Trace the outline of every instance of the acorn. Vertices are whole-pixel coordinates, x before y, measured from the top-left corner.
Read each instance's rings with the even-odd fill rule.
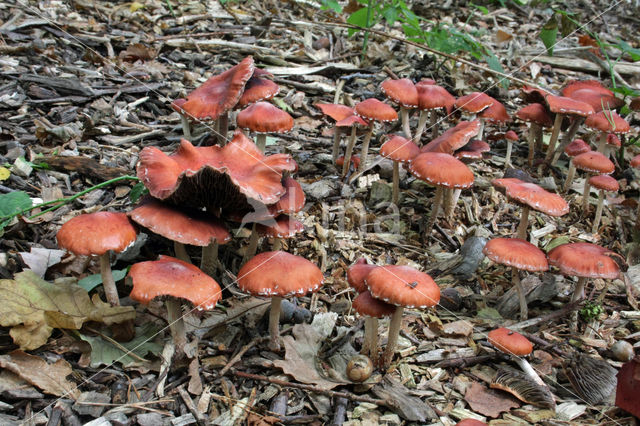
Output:
[[[634,356],[634,349],[632,345],[628,342],[624,340],[618,340],[613,346],[612,344],[611,350],[616,360],[624,362],[631,360]]]
[[[350,359],[347,365],[346,370],[347,377],[354,382],[362,382],[368,379],[371,375],[373,371],[373,365],[371,360],[367,356],[359,354],[355,356]]]

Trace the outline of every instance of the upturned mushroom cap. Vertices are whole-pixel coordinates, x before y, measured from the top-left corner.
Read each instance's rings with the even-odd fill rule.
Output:
[[[461,148],[469,142],[472,138],[478,134],[481,124],[479,120],[472,121],[461,121],[454,127],[446,131],[438,137],[434,139],[421,148],[421,152],[438,152],[442,153],[453,154],[456,150]]]
[[[474,114],[476,114],[486,109],[495,103],[495,99],[486,94],[482,92],[473,92],[469,94],[458,98],[455,102],[455,107],[464,111]]]
[[[280,215],[275,219],[275,223],[269,221],[269,224],[256,224],[256,231],[261,235],[270,237],[285,238],[290,238],[304,231],[304,227],[303,223],[296,220],[287,215]]]
[[[448,112],[452,110],[456,100],[457,99],[444,88],[433,83],[428,84],[421,81],[416,86],[418,93],[418,108],[421,110],[429,110],[439,108],[445,108]]]
[[[339,121],[355,114],[355,110],[352,108],[345,105],[339,104],[334,104],[318,103],[314,105],[321,110],[324,115],[326,115],[336,121]]]
[[[569,212],[569,206],[565,200],[557,194],[551,193],[533,183],[524,182],[516,178],[503,178],[499,179],[495,179],[491,182],[496,188],[504,192],[508,198],[551,216],[561,216]]]
[[[565,147],[565,153],[570,157],[574,157],[580,154],[591,151],[590,146],[584,140],[580,139],[575,139]]]
[[[410,161],[420,153],[420,148],[412,141],[398,135],[390,135],[389,139],[380,147],[380,155],[395,161],[405,163]]]
[[[381,85],[381,90],[389,100],[403,107],[410,108],[414,108],[418,106],[418,92],[416,87],[410,79],[404,78],[400,79],[386,79]]]
[[[495,238],[487,242],[482,252],[492,261],[518,269],[533,272],[544,271],[548,270],[548,263],[545,254],[538,248],[532,244],[524,240],[516,238]]]
[[[516,117],[523,121],[537,124],[543,127],[550,128],[553,124],[553,119],[548,113],[546,109],[543,104],[537,103],[533,103],[523,107],[516,113]]]
[[[361,293],[368,290],[365,283],[366,276],[378,265],[368,264],[365,258],[359,258],[353,265],[348,268],[346,275],[348,284],[353,288],[359,293]]]
[[[586,118],[585,123],[584,123],[586,127],[603,132],[622,134],[630,131],[630,124],[627,122],[614,111],[601,111]]]
[[[370,98],[358,103],[355,107],[355,111],[357,115],[367,121],[389,122],[396,121],[398,118],[397,112],[389,105],[374,98]]]
[[[614,256],[622,259],[620,255],[606,248],[590,243],[581,242],[579,243],[569,243],[558,246],[549,251],[548,256],[550,265],[558,268],[563,275],[591,278],[615,279],[619,276],[620,270],[618,265],[614,259]]]
[[[575,115],[578,116],[586,117],[595,113],[595,112],[592,106],[588,104],[571,98],[561,96],[549,95],[545,98],[551,111],[557,114]]]
[[[427,308],[437,305],[440,299],[440,289],[432,278],[427,274],[407,266],[393,265],[388,265],[375,268],[366,276],[365,281],[367,287],[374,298],[382,300],[390,304],[410,308]]]
[[[589,151],[573,157],[573,163],[577,169],[600,174],[612,174],[615,170],[615,165],[605,156],[601,153],[596,151]]]
[[[494,123],[506,123],[512,120],[503,104],[498,101],[494,99],[494,103],[490,106],[479,113],[478,117]]]
[[[488,341],[495,347],[502,352],[510,355],[523,356],[529,355],[533,349],[533,345],[527,338],[520,334],[503,327],[495,329],[488,333]]]
[[[230,69],[218,75],[213,76],[187,96],[186,101],[179,107],[191,117],[202,120],[206,119],[215,120],[221,115],[235,106],[240,98],[246,83],[254,72],[254,63],[253,58],[249,56]]]
[[[206,246],[215,240],[220,244],[225,244],[230,241],[231,236],[224,223],[211,216],[199,211],[192,211],[186,212],[176,207],[150,198],[127,214],[133,221],[157,234],[176,242],[198,246]]]
[[[257,133],[285,133],[292,129],[294,122],[291,115],[272,104],[267,102],[256,102],[237,114],[236,122],[238,126],[242,128],[249,129]]]
[[[617,192],[619,189],[619,185],[618,181],[614,178],[608,175],[596,175],[589,178],[589,182],[591,186],[598,189],[602,189],[606,191],[613,192]]]
[[[316,265],[304,258],[281,251],[260,253],[248,261],[238,272],[238,285],[241,290],[255,296],[271,296],[287,297],[295,295],[300,296],[308,293],[317,291],[323,283],[324,279],[322,272]]]
[[[222,291],[217,282],[195,266],[191,264],[172,257],[160,255],[158,260],[137,263],[132,266],[128,275],[133,280],[133,289],[130,295],[131,299],[147,305],[152,299],[162,296],[170,296],[188,300],[199,310],[211,310],[221,298]]]
[[[271,99],[277,95],[280,89],[278,85],[274,82],[272,80],[256,77],[255,74],[247,81],[243,92],[239,100],[235,106],[236,109],[241,109],[254,103]]]
[[[384,302],[381,300],[374,298],[368,290],[365,290],[358,295],[352,302],[352,306],[359,314],[376,318],[381,318],[391,316],[396,310],[395,306]]]
[[[467,188],[473,185],[474,179],[473,172],[463,163],[451,155],[442,153],[430,152],[426,152],[420,154],[413,159],[410,164],[409,169],[412,174],[418,178],[434,185],[452,188]]]
[[[455,152],[454,156],[458,159],[466,163],[482,160],[483,158],[483,153],[490,151],[490,147],[488,143],[482,140],[474,139],[469,142],[464,146]]]
[[[101,255],[110,250],[121,252],[135,242],[137,235],[136,230],[125,213],[113,212],[95,212],[97,213],[83,214],[75,217],[63,224],[56,236],[59,246],[78,255]]]

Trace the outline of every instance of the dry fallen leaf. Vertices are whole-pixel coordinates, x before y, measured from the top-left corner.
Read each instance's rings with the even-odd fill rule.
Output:
[[[37,387],[46,393],[58,396],[72,397],[74,400],[78,397],[80,393],[75,384],[65,378],[72,373],[72,367],[67,361],[60,359],[53,364],[49,364],[42,358],[28,354],[19,350],[17,350],[5,355],[0,355],[0,367],[4,368],[14,373],[26,381]]]
[[[40,277],[44,277],[46,272],[49,267],[59,263],[66,252],[62,250],[32,247],[29,252],[21,252],[19,253],[23,260],[29,267],[30,269]]]
[[[496,418],[500,415],[501,412],[508,411],[512,408],[516,408],[520,406],[510,395],[492,390],[477,382],[474,382],[467,390],[465,396],[465,400],[470,406],[473,411],[489,417]]]

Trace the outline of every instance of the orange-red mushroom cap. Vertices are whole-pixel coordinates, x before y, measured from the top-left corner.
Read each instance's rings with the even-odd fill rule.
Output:
[[[478,117],[494,123],[506,123],[512,120],[503,104],[494,99],[494,103],[490,106],[479,113]]]
[[[418,106],[418,92],[416,86],[410,79],[404,78],[400,79],[386,79],[381,85],[381,90],[389,100],[401,106],[408,108],[414,108]]]
[[[348,268],[346,276],[347,276],[347,283],[359,293],[366,291],[367,289],[365,282],[366,276],[378,265],[368,264],[365,258],[359,258],[353,265]]]
[[[421,148],[421,152],[436,152],[452,154],[457,150],[461,148],[469,142],[472,138],[478,134],[481,124],[479,120],[475,120],[473,121],[461,121],[454,127],[449,129],[442,134],[425,145]]]
[[[577,169],[578,169],[594,173],[605,174],[610,174],[615,171],[615,167],[614,163],[601,153],[596,151],[589,151],[573,157],[573,163]]]
[[[520,270],[524,270],[532,272],[544,271],[548,270],[548,263],[545,254],[538,248],[532,244],[524,240],[516,238],[495,238],[487,242],[482,252],[491,260],[497,263],[513,267]]]
[[[412,174],[418,178],[434,185],[452,188],[467,188],[473,185],[474,179],[472,171],[463,163],[451,155],[442,153],[430,152],[426,152],[418,155],[411,161],[409,169]]]
[[[427,84],[419,81],[416,85],[418,93],[418,108],[421,110],[429,110],[439,108],[444,108],[449,112],[455,104],[456,98],[452,95],[444,88],[433,83]]]
[[[292,129],[294,122],[291,115],[272,104],[267,102],[257,102],[238,113],[236,120],[238,126],[242,128],[249,129],[257,133],[282,133],[290,131]]]
[[[537,124],[543,127],[549,128],[553,126],[553,121],[551,117],[548,113],[546,109],[543,104],[537,103],[533,103],[523,107],[516,113],[516,117],[523,121]]]
[[[621,117],[614,111],[601,111],[588,117],[585,121],[585,126],[603,132],[616,133],[618,134],[630,132],[630,124]]]
[[[575,139],[565,147],[565,152],[568,156],[573,157],[583,153],[591,151],[590,146],[584,140],[580,139]]]
[[[358,103],[355,107],[355,111],[357,115],[367,121],[391,122],[397,120],[398,118],[397,112],[389,105],[374,98],[370,98]]]
[[[75,217],[63,224],[56,236],[59,246],[78,255],[101,255],[110,250],[121,252],[135,242],[137,235],[136,230],[125,213],[115,212],[95,212],[97,213],[83,214]]]
[[[488,332],[488,341],[495,347],[502,352],[510,355],[523,356],[529,355],[533,349],[532,343],[524,336],[516,332],[503,327]]]
[[[619,190],[619,185],[618,181],[614,178],[608,175],[596,175],[589,178],[589,184],[595,188],[605,190],[605,191],[616,192]]]
[[[551,111],[558,114],[575,115],[585,117],[594,114],[594,110],[592,106],[588,104],[571,98],[561,96],[549,95],[545,98]]]
[[[554,248],[548,253],[549,264],[558,268],[563,275],[592,278],[616,279],[619,275],[620,269],[613,257],[622,258],[618,254],[606,248],[594,244],[583,242],[571,243],[561,245]]]
[[[278,94],[280,89],[278,85],[271,80],[257,77],[255,75],[249,79],[246,84],[243,92],[238,102],[235,106],[236,109],[244,108],[249,105],[261,101],[268,100],[274,97]]]
[[[390,304],[410,308],[426,308],[434,306],[438,304],[440,299],[440,290],[436,283],[429,275],[408,266],[391,265],[374,268],[366,277],[364,282],[374,298],[382,300]]]
[[[359,314],[376,318],[381,318],[391,316],[396,310],[395,306],[378,299],[374,298],[368,290],[365,290],[358,295],[352,302],[352,306]]]
[[[393,135],[380,147],[380,155],[387,158],[391,159],[391,160],[405,163],[410,161],[420,153],[420,148],[412,141],[398,135]]]
[[[551,216],[561,216],[569,212],[569,206],[565,200],[558,194],[548,192],[539,186],[533,183],[524,182],[516,178],[502,178],[500,179],[495,179],[491,182],[496,188],[504,192],[507,198],[511,199],[519,203],[527,205],[536,210]]]
[[[455,107],[464,111],[474,114],[480,113],[482,111],[488,108],[496,102],[495,99],[486,94],[482,92],[473,92],[469,94],[458,98],[455,102]]]
[[[261,235],[280,238],[290,238],[304,231],[304,224],[287,215],[280,215],[275,219],[275,223],[271,221],[265,224],[258,223],[256,226],[256,231]]]
[[[332,104],[318,103],[314,105],[321,110],[324,115],[326,115],[336,121],[339,121],[355,114],[355,110],[352,108],[345,105],[339,104]]]

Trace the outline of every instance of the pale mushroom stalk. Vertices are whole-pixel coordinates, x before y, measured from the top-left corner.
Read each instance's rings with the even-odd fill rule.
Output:
[[[518,365],[526,375],[540,385],[545,387],[547,386],[527,360],[522,357],[511,355],[511,359],[518,364]]]
[[[522,240],[527,240],[528,217],[529,217],[530,208],[527,204],[522,206],[521,218],[517,230],[517,238],[524,239]]]
[[[279,325],[280,319],[281,303],[283,298],[279,296],[272,296],[272,299],[269,317],[269,323],[270,337],[269,348],[274,351],[280,351],[280,344]]]
[[[102,280],[106,298],[109,303],[113,306],[120,306],[119,298],[116,285],[113,277],[111,268],[110,263],[110,251],[108,251],[100,256],[100,267]]]
[[[439,125],[438,116],[436,112],[436,110],[432,110],[430,114],[430,126],[432,133],[430,138],[435,139],[439,134]]]
[[[597,148],[597,151],[604,154],[606,157],[607,155],[606,151],[605,150],[607,143],[607,135],[605,132],[601,132],[600,135]]]
[[[584,187],[583,192],[583,198],[582,209],[585,214],[589,211],[590,186],[589,178],[593,175],[592,173],[588,173],[585,177]]]
[[[184,138],[190,141],[191,141],[191,129],[189,120],[186,114],[179,114],[181,119],[182,127]]]
[[[412,139],[416,144],[420,145],[420,140],[424,131],[426,127],[426,124],[430,116],[433,122],[435,115],[434,111],[429,112],[429,110],[422,110],[419,115],[418,122],[418,127],[417,125],[416,133]]]
[[[266,148],[266,144],[267,136],[265,133],[258,133],[256,137],[256,145],[260,151],[264,153]]]
[[[214,275],[217,270],[218,248],[218,241],[216,240],[205,246],[202,247],[202,253],[200,269],[207,274],[211,276]]]
[[[599,227],[600,221],[601,221],[604,203],[604,200],[605,194],[603,189],[600,189],[599,192],[598,202],[594,220],[593,223],[592,229],[592,233],[596,233]]]
[[[178,349],[178,353],[183,353],[183,350],[187,342],[185,325],[183,320],[182,305],[178,299],[169,296],[165,303],[167,310],[167,319],[171,334],[176,347]]]
[[[481,118],[479,118],[480,124],[476,138],[477,139],[482,140],[483,136],[484,129],[485,125],[485,120]],[[469,121],[473,121],[476,119],[477,115],[474,114],[470,119]]]
[[[571,299],[571,302],[574,302],[583,298],[584,296],[584,290],[587,279],[586,277],[579,277],[579,278],[575,286],[574,292]]]
[[[249,259],[254,256],[257,250],[259,239],[259,235],[256,229],[256,225],[255,222],[252,226],[252,230],[249,242],[247,246],[244,258],[244,263]]]
[[[282,246],[282,239],[277,237],[275,237],[272,246],[272,251],[274,251],[281,250]]]
[[[511,158],[513,141],[507,139],[507,149],[505,159],[504,167],[505,169],[511,166]]]
[[[528,135],[528,145],[529,149],[528,158],[528,166],[532,168],[534,155],[536,150],[536,136],[538,132],[538,129],[542,129],[539,125],[535,123],[530,123]]]
[[[339,150],[341,139],[342,134],[342,130],[340,127],[336,126],[334,128],[334,134],[332,152],[332,161],[335,163],[338,157]]]
[[[378,335],[378,318],[367,316],[365,319],[365,323],[364,340],[362,349],[362,353],[369,356],[374,363],[375,363],[377,357]]]
[[[574,163],[572,159],[570,161],[569,168],[568,170],[566,179],[562,189],[564,193],[568,192],[568,191],[575,176],[576,168]]]
[[[228,112],[224,112],[218,119],[218,132],[217,136],[218,144],[222,146],[226,145],[228,133],[229,123],[229,119]]]
[[[412,139],[410,125],[409,113],[409,109],[403,106],[401,106],[400,115],[402,123],[403,132],[405,133],[405,137],[408,139]]]
[[[366,168],[367,159],[370,141],[371,141],[374,129],[374,123],[372,120],[369,125],[369,129],[362,143],[360,165],[358,171],[362,173]],[[345,154],[345,164],[348,164],[346,156]]]
[[[179,242],[175,241],[174,242],[174,247],[175,257],[179,259],[188,263],[192,263],[190,257],[187,252],[186,249],[185,245]]]
[[[574,117],[569,128],[567,130],[563,136],[562,142],[555,151],[551,164],[552,166],[556,163],[567,146],[575,137],[580,126],[584,121],[584,117]],[[606,141],[606,135],[605,137],[605,143]]]
[[[519,275],[519,271],[516,267],[512,267],[512,281],[515,285],[518,293],[520,308],[520,320],[523,321],[528,319],[528,308],[527,304],[525,291],[520,279]]]
[[[387,368],[391,363],[394,354],[398,339],[402,321],[402,316],[405,308],[401,306],[397,306],[391,318],[388,335],[388,339],[382,359],[382,364],[384,368]]]
[[[425,236],[427,237],[429,236],[437,218],[439,208],[442,203],[443,195],[444,191],[444,187],[440,186],[436,186],[436,190],[432,204],[432,211],[426,226],[425,229]]]
[[[350,165],[357,134],[357,130],[354,125],[351,130],[351,134],[349,139],[345,153],[341,177],[345,177],[347,173]]]
[[[561,131],[561,127],[564,115],[559,113],[555,117],[554,124],[552,129],[552,133],[550,138],[545,157],[545,163],[548,163],[551,159],[555,151],[556,145],[559,135]]]

